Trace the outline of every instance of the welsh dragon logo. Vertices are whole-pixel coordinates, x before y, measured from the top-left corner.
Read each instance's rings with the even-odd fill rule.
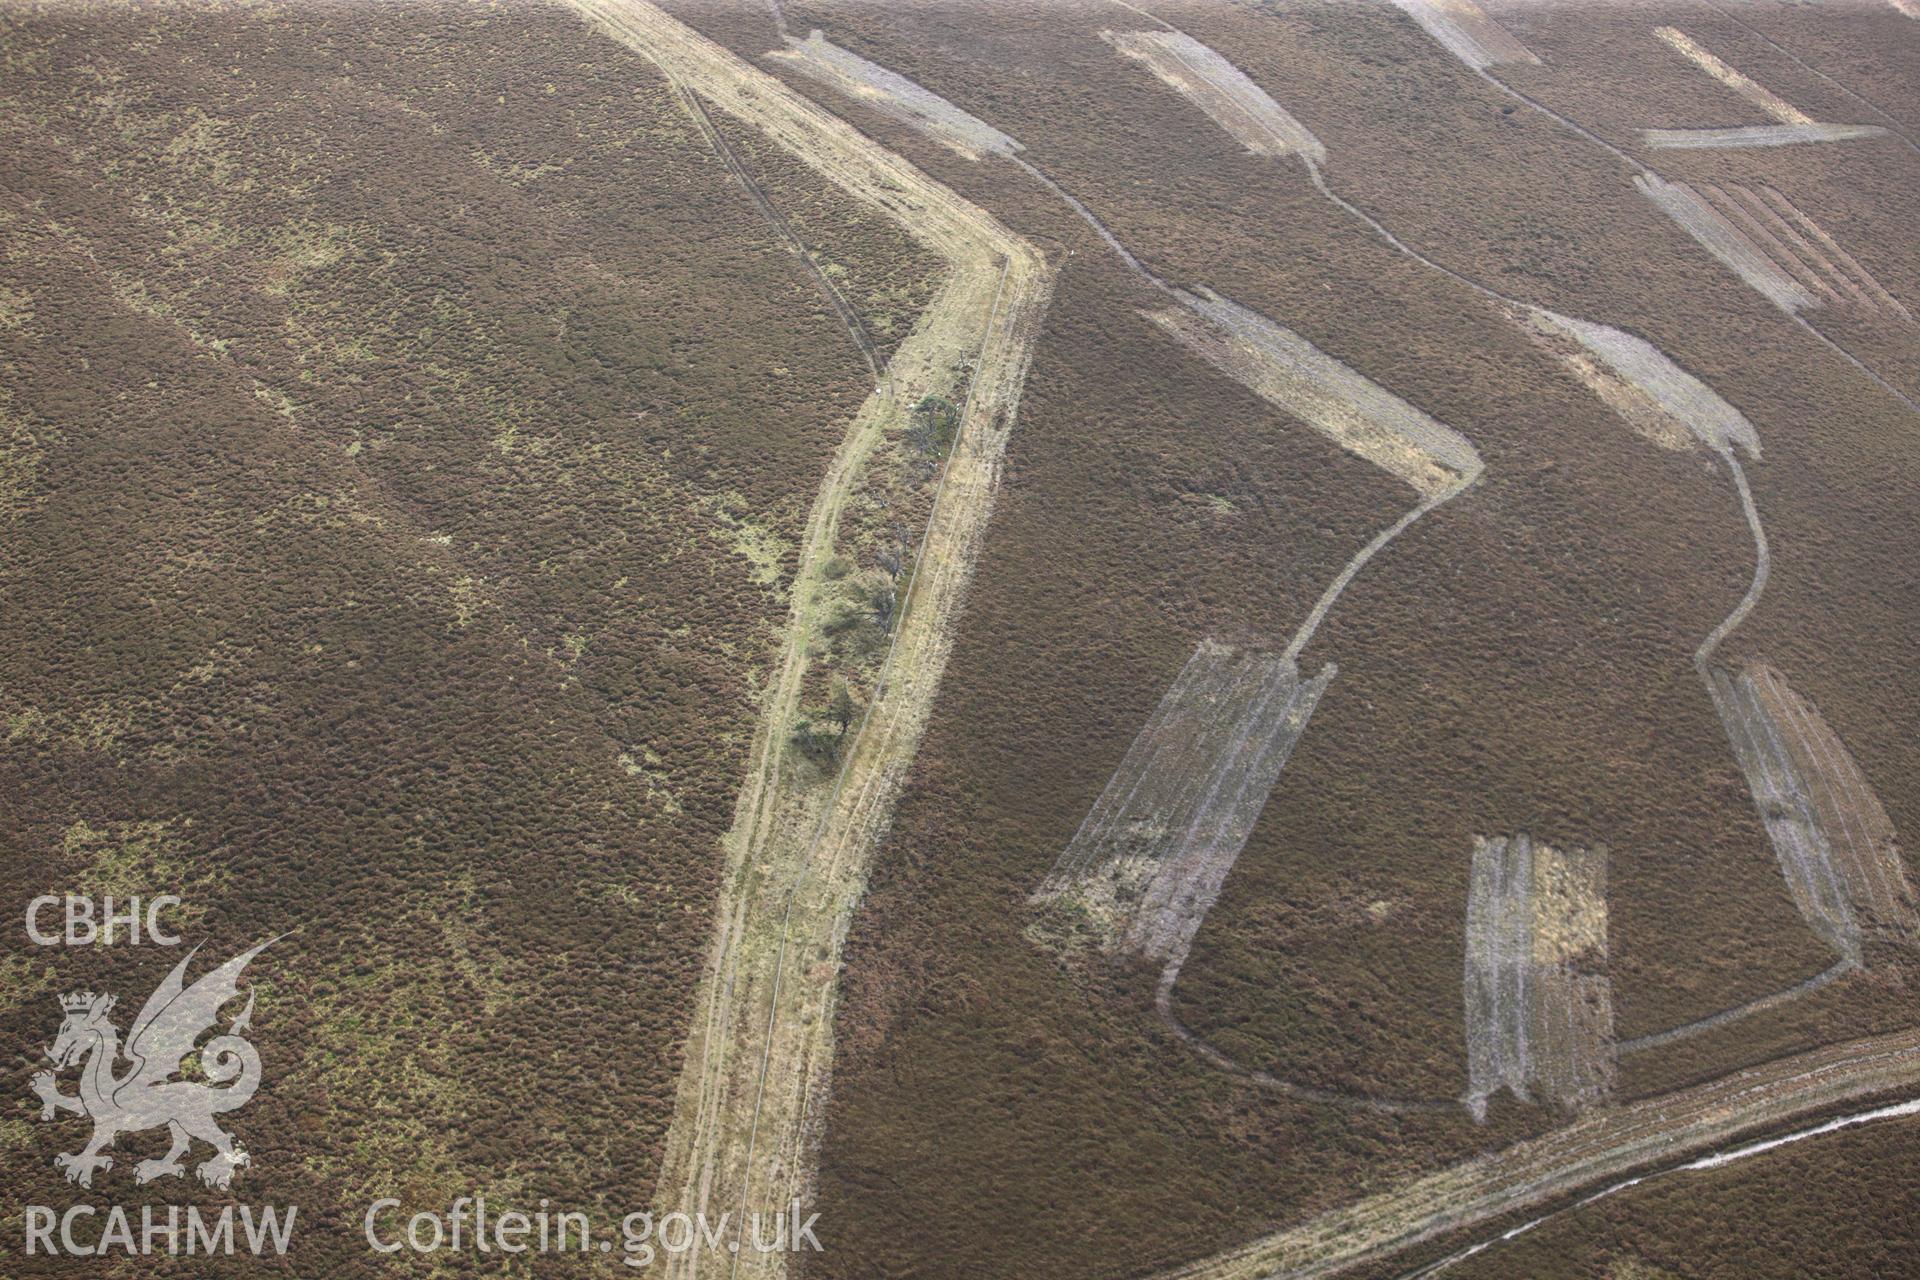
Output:
[[[240,973],[272,940],[261,943],[185,987],[183,976],[198,947],[181,960],[151,995],[131,1025],[124,1048],[110,1017],[115,996],[79,991],[60,997],[65,1017],[55,1042],[46,1050],[54,1069],[37,1072],[30,1083],[42,1102],[39,1118],[48,1122],[64,1111],[86,1116],[95,1123],[92,1137],[80,1153],[56,1155],[53,1162],[71,1182],[90,1188],[95,1171],[111,1169],[112,1157],[104,1153],[120,1135],[166,1126],[173,1142],[165,1157],[138,1161],[134,1175],[139,1184],[185,1173],[182,1161],[196,1138],[214,1147],[215,1154],[196,1168],[200,1180],[210,1187],[227,1188],[238,1168],[250,1162],[247,1154],[216,1121],[216,1117],[244,1106],[255,1094],[262,1076],[259,1054],[242,1033],[249,1029],[254,995],[226,1030],[197,1048],[201,1080],[179,1079],[202,1034],[215,1025],[220,1008],[238,997]],[[56,1072],[82,1063],[77,1096],[60,1093]],[[129,1064],[124,1071],[116,1070],[122,1057]]]

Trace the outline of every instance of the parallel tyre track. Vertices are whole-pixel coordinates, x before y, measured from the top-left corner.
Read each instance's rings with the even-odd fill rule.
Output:
[[[767,195],[758,180],[749,172],[714,124],[699,96],[677,79],[672,85],[676,96],[735,180],[743,187],[764,218],[803,265],[834,309],[852,341],[862,354],[877,385],[882,379],[878,350],[852,304],[819,266],[810,249]]]

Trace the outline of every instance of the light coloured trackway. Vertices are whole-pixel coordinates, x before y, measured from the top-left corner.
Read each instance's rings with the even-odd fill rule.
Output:
[[[756,735],[752,764],[729,832],[713,941],[698,995],[656,1199],[661,1210],[730,1217],[718,1247],[661,1256],[654,1269],[661,1276],[785,1275],[786,1255],[754,1251],[746,1223],[811,1199],[814,1151],[828,1087],[841,948],[870,863],[919,740],[950,649],[951,629],[980,546],[1032,346],[1051,287],[1052,270],[1037,251],[986,213],[765,73],[642,0],[569,0],[576,10],[649,59],[707,106],[741,120],[894,222],[946,261],[943,287],[885,369],[885,382],[858,411],[828,471],[802,540],[786,640]],[[782,766],[807,667],[812,603],[836,544],[839,514],[885,428],[898,425],[920,394],[965,380],[969,391],[873,695],[834,780],[814,780]]]
[[[1729,1074],[1714,1081],[1626,1106],[1597,1110],[1550,1134],[1407,1182],[1222,1253],[1160,1274],[1160,1280],[1299,1280],[1337,1275],[1364,1264],[1376,1264],[1415,1247],[1617,1180],[1636,1171],[1672,1164],[1828,1109],[1888,1094],[1910,1094],[1920,1086],[1920,1030],[1911,1030],[1834,1045]]]

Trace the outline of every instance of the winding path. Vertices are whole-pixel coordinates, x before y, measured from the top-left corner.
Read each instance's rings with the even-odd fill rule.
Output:
[[[1695,652],[1694,665],[1704,678],[1707,674],[1712,656],[1727,636],[1743,622],[1758,602],[1764,590],[1770,571],[1770,548],[1745,474],[1730,446],[1719,451],[1735,483],[1755,546],[1755,567],[1748,589],[1732,611],[1713,629]]]
[[[1290,1081],[1244,1066],[1187,1028],[1173,1013],[1171,995],[1184,956],[1174,956],[1162,977],[1155,1000],[1164,1024],[1201,1057],[1264,1088],[1318,1103],[1383,1111],[1433,1110],[1435,1099],[1389,1098],[1334,1091]],[[1695,652],[1694,663],[1705,679],[1710,659],[1724,639],[1742,623],[1760,599],[1770,571],[1769,544],[1744,470],[1730,446],[1718,450],[1736,487],[1756,550],[1755,570],[1747,593]],[[1621,1042],[1617,1052],[1628,1055],[1694,1036],[1813,993],[1850,972],[1856,965],[1845,959],[1787,988],[1669,1029]],[[1330,188],[1318,163],[1301,155],[1311,181],[1323,197],[1361,223],[1396,251],[1504,308],[1531,309],[1529,305],[1428,256],[1400,240],[1387,226]],[[1428,502],[1414,509],[1362,551],[1325,593],[1287,653],[1295,657],[1350,580],[1372,555],[1437,503]],[[1474,73],[1504,94],[1549,117],[1579,137],[1606,150],[1638,174],[1655,174],[1648,165],[1480,67]],[[1024,160],[1023,167],[1066,200],[1135,271],[1163,289],[1167,287],[1135,259],[1086,207]],[[1799,315],[1790,316],[1801,327],[1911,409],[1917,406],[1905,395]],[[1178,27],[1125,0],[1110,2],[1148,19],[1171,33],[1184,34]],[[1828,77],[1821,76],[1874,111],[1879,110]]]
[[[1778,1137],[1755,1141],[1618,1181],[1583,1195],[1579,1200],[1478,1241],[1435,1262],[1403,1274],[1398,1280],[1421,1280],[1445,1272],[1457,1264],[1491,1248],[1528,1233],[1547,1222],[1648,1181],[1690,1171],[1719,1168],[1777,1148],[1865,1124],[1920,1114],[1920,1099],[1911,1099],[1828,1120]]]
[[[1156,987],[1155,1010],[1169,1030],[1196,1055],[1222,1071],[1238,1077],[1262,1089],[1313,1104],[1388,1114],[1415,1112],[1457,1112],[1463,1104],[1459,1097],[1393,1097],[1324,1088],[1280,1077],[1262,1069],[1248,1067],[1189,1028],[1172,1009],[1172,995],[1185,954],[1185,947],[1168,962]]]

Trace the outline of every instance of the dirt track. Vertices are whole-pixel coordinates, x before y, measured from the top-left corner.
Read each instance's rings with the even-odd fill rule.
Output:
[[[1253,1280],[1257,1277],[1319,1278],[1392,1257],[1416,1245],[1590,1188],[1633,1171],[1698,1155],[1739,1137],[1831,1106],[1920,1085],[1920,1029],[1836,1045],[1738,1072],[1699,1086],[1612,1110],[1596,1111],[1549,1135],[1422,1177],[1221,1254],[1161,1274],[1163,1280]]]
[[[918,738],[947,654],[952,619],[978,548],[1031,337],[1050,282],[1038,255],[989,217],[772,79],[639,0],[570,0],[718,108],[746,121],[941,252],[953,269],[944,289],[888,370],[899,396],[877,393],[857,417],[823,487],[803,545],[788,646],[764,715],[753,772],[739,800],[712,954],[694,1026],[658,1199],[662,1208],[728,1213],[775,1210],[810,1191],[811,1155],[830,1071],[833,1006],[845,928]],[[1920,1084],[1920,1031],[1818,1050],[1654,1100],[1594,1113],[1544,1138],[1453,1167],[1174,1272],[1170,1276],[1330,1275],[1652,1164],[1696,1153],[1829,1105]],[[905,402],[916,371],[951,366],[979,352],[961,426],[876,696],[831,793],[783,777],[780,750],[804,673],[808,599],[832,542],[838,513],[881,424]],[[743,1253],[672,1258],[665,1274],[784,1274],[784,1258]]]
[[[770,1215],[811,1197],[813,1149],[827,1092],[840,955],[849,920],[925,723],[950,648],[952,628],[978,549],[1052,274],[1040,254],[997,221],[779,82],[642,0],[569,0],[573,6],[709,105],[749,124],[943,256],[950,270],[941,290],[887,367],[884,385],[862,405],[829,469],[802,542],[787,639],[756,737],[753,767],[736,805],[712,946],[698,999],[656,1201],[661,1209],[731,1216],[719,1250],[664,1256],[654,1271],[668,1276],[785,1274],[785,1255],[725,1250],[724,1241],[744,1241],[747,1213]],[[884,426],[900,422],[920,393],[964,378],[964,363],[973,361],[966,402],[872,702],[831,785],[799,779],[781,767],[806,668],[812,601],[833,550],[841,510]]]

